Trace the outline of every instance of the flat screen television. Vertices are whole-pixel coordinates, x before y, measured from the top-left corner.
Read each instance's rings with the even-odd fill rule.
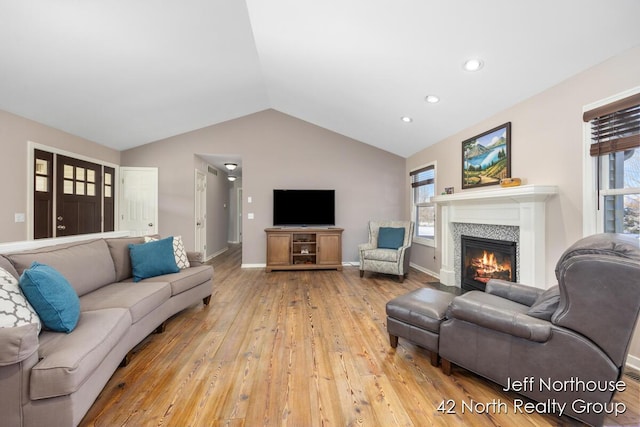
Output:
[[[273,226],[331,226],[335,225],[335,190],[303,189],[273,189]]]

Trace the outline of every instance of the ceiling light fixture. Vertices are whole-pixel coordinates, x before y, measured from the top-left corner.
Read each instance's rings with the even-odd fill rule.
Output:
[[[232,182],[236,180],[237,178],[236,176],[230,175],[227,178],[228,180]]]
[[[484,65],[482,60],[475,58],[471,58],[473,59],[469,59],[464,63],[463,68],[467,71],[473,72],[476,71],[480,70],[483,66]]]
[[[225,163],[224,166],[230,171],[232,171],[236,169],[238,165],[235,163]]]
[[[407,116],[403,116],[402,118],[401,116],[401,120],[406,123],[410,123],[414,120],[412,118]]]
[[[434,104],[439,102],[440,100],[438,96],[434,95],[428,95],[425,97],[425,101],[428,103]]]

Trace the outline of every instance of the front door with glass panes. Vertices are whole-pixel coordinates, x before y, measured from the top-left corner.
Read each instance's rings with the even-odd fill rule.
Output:
[[[53,181],[53,154],[45,151],[35,150],[34,155],[35,162],[34,169],[34,203],[33,207],[34,229],[34,238],[37,239],[53,237],[53,194],[54,190]]]
[[[56,224],[56,236],[63,236],[101,232],[102,208],[101,178],[102,166],[92,163],[58,155],[57,159]]]
[[[42,150],[34,149],[34,177],[33,238],[37,239],[82,234],[115,231],[115,168]]]

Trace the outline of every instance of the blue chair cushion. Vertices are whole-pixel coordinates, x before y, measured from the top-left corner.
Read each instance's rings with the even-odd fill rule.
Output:
[[[130,257],[134,282],[138,282],[144,279],[170,273],[178,273],[180,270],[176,263],[173,248],[173,236],[167,238],[140,244],[129,244]]]
[[[380,227],[378,234],[378,248],[393,249],[397,249],[403,246],[405,230],[404,226],[400,228],[388,227]]]
[[[33,262],[30,268],[25,270],[19,279],[19,285],[22,291],[39,316],[45,328],[53,331],[70,333],[76,326],[80,316],[80,303],[77,293],[64,276],[52,267],[38,262]]]

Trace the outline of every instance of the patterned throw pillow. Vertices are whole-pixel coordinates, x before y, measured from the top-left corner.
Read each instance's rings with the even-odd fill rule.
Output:
[[[179,269],[189,268],[190,264],[187,255],[181,236],[173,236],[173,247],[175,259],[177,265]],[[157,241],[158,239],[153,237],[145,236],[145,242]]]
[[[17,327],[33,323],[37,325],[39,333],[41,329],[41,322],[36,312],[20,290],[18,280],[12,275],[4,269],[0,267],[0,327]]]

